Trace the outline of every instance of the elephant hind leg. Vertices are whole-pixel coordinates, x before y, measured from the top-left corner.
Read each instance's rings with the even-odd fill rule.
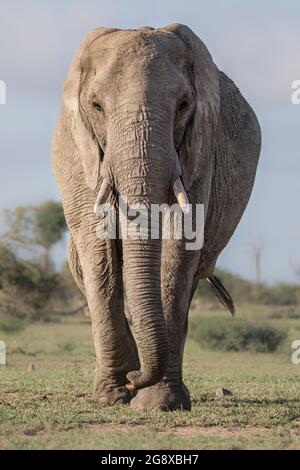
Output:
[[[85,296],[85,289],[83,279],[83,275],[81,266],[77,250],[72,235],[69,240],[68,249],[68,261],[71,273],[76,283],[76,284],[84,296]]]

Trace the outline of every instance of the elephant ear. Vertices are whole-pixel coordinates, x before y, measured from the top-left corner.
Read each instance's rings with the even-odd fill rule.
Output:
[[[211,187],[205,226],[204,241],[197,273],[198,278],[208,277],[212,275],[218,256],[228,243],[238,224],[248,203],[254,183],[261,147],[261,131],[256,115],[248,103],[243,97],[234,83],[223,72],[219,72],[220,86],[220,111],[218,125],[215,138]]]
[[[178,154],[182,169],[182,176],[185,188],[189,190],[196,179],[202,174],[208,172],[205,166],[212,158],[211,152],[214,136],[218,121],[220,96],[219,95],[219,79],[218,70],[212,60],[211,56],[206,47],[199,38],[195,35],[191,29],[184,25],[179,24],[176,24],[165,27],[167,31],[172,32],[178,36],[192,53],[193,57],[192,75],[193,85],[196,97],[195,109],[187,126],[182,140],[178,150]]]
[[[205,235],[207,242],[204,252],[207,257],[216,258],[218,254],[227,244],[240,220],[249,200],[254,182],[261,148],[261,131],[256,115],[232,80],[227,77],[223,72],[219,72],[220,84],[220,113],[215,143],[213,173],[210,198],[206,222],[207,226]]]
[[[81,116],[80,111],[79,100],[81,88],[82,58],[85,51],[99,38],[111,32],[115,31],[115,29],[97,28],[88,34],[73,58],[63,90],[63,104],[67,112],[68,119],[68,124],[78,152],[88,187],[93,190],[96,188],[100,169],[101,153],[102,151],[95,136],[91,130],[87,128]]]

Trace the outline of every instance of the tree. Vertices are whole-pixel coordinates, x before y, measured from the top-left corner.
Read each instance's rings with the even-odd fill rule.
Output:
[[[66,263],[60,271],[55,270],[51,263],[51,249],[57,242],[61,240],[66,229],[66,225],[61,204],[53,201],[49,201],[37,206],[20,206],[12,210],[6,210],[5,215],[7,230],[5,234],[0,237],[0,318],[11,318],[31,321],[49,317],[49,315],[70,315],[86,309],[86,300],[77,288]]]
[[[16,316],[35,316],[39,317],[46,307],[51,297],[57,289],[59,284],[59,276],[55,273],[46,274],[41,268],[39,264],[29,260],[20,259],[6,246],[0,244],[0,283],[1,305],[0,313],[4,311],[7,305],[13,305],[13,314]]]
[[[61,240],[66,229],[66,224],[61,204],[53,201],[49,201],[35,208],[34,223],[33,231],[35,239],[35,243],[41,247],[43,252],[43,260],[44,270],[47,271],[49,266],[50,256],[50,250],[54,244]]]
[[[257,238],[250,243],[250,248],[252,255],[254,258],[255,266],[256,280],[256,284],[259,285],[261,284],[261,261],[262,253],[265,247],[265,243],[263,239],[259,238]]]
[[[1,238],[3,243],[10,245],[16,253],[19,250],[30,252],[30,253],[38,251],[41,258],[43,270],[47,272],[51,266],[50,257],[50,253],[52,248],[57,242],[61,240],[66,229],[66,224],[61,204],[54,201],[48,201],[38,206],[20,206],[15,209],[4,211],[5,219],[8,229],[6,233]]]

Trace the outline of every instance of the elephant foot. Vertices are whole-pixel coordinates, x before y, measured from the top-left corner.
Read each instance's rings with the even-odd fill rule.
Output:
[[[129,404],[133,396],[133,393],[126,389],[125,384],[110,384],[106,381],[96,379],[94,387],[93,395],[95,400],[96,400],[103,405],[110,406],[118,404]]]
[[[191,410],[191,404],[189,391],[183,382],[174,384],[172,383],[160,382],[153,386],[139,390],[136,396],[131,400],[130,405],[132,409],[136,411],[155,410],[167,411],[182,410]]]

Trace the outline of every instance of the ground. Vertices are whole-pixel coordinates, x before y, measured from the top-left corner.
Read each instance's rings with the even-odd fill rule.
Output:
[[[91,393],[95,366],[95,357],[92,343],[89,320],[80,315],[68,318],[60,323],[36,323],[17,333],[0,335],[7,345],[7,366],[0,366],[0,448],[5,449],[236,449],[300,449],[300,365],[293,365],[291,361],[291,341],[300,338],[300,321],[287,313],[273,315],[271,309],[241,307],[238,313],[258,322],[263,314],[271,324],[287,328],[290,334],[280,350],[272,354],[262,354],[243,352],[219,352],[203,349],[196,340],[188,339],[185,357],[185,381],[191,392],[193,411],[165,413],[161,412],[138,413],[131,411],[130,406],[103,407],[93,400]],[[230,317],[226,311],[205,310],[197,307],[192,312],[193,321],[202,316]],[[233,392],[233,396],[217,397],[215,393],[217,387],[225,387]]]

